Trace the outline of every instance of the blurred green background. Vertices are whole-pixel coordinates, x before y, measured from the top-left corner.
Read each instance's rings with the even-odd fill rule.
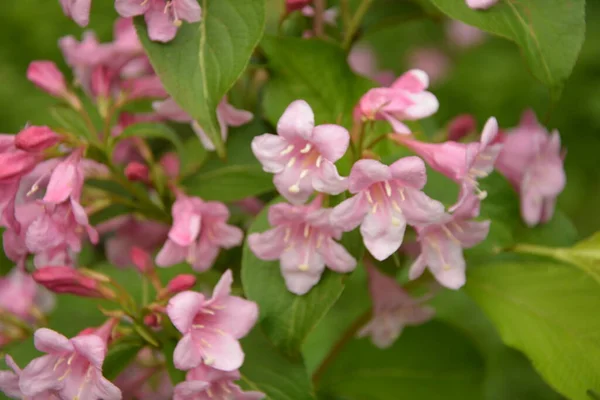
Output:
[[[449,119],[460,113],[473,113],[481,124],[490,116],[496,116],[503,127],[508,128],[517,123],[523,110],[532,107],[549,127],[559,129],[568,152],[566,162],[568,185],[558,204],[574,221],[582,237],[590,234],[600,227],[600,214],[595,211],[600,202],[600,170],[598,162],[600,151],[600,31],[600,25],[590,22],[600,19],[600,2],[590,1],[587,6],[587,36],[580,58],[558,104],[550,105],[548,91],[530,75],[516,45],[505,40],[488,36],[483,44],[462,51],[451,45],[445,35],[447,19],[427,16],[417,7],[403,0],[377,0],[374,9],[380,12],[369,16],[362,41],[370,44],[378,54],[380,66],[399,74],[409,67],[409,55],[416,49],[425,47],[442,50],[448,58],[450,66],[449,75],[431,89],[439,98],[441,107],[434,119],[437,126],[444,126]],[[54,104],[54,100],[34,87],[25,77],[27,65],[33,60],[40,59],[54,60],[67,72],[56,42],[60,37],[70,34],[80,37],[83,30],[63,15],[57,1],[22,0],[17,2],[5,2],[0,13],[1,40],[0,55],[0,132],[16,132],[27,123],[44,123],[49,121],[47,107]],[[93,3],[92,17],[89,29],[93,29],[101,40],[110,40],[112,33],[112,24],[116,16],[112,1],[97,1]],[[267,31],[275,29],[280,7],[271,5],[269,9],[271,23]]]

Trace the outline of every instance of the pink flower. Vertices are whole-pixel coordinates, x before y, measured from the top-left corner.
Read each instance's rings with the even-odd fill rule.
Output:
[[[203,364],[189,371],[186,375],[186,381],[178,384],[175,388],[173,400],[214,400],[218,399],[239,400],[259,400],[265,397],[263,393],[255,391],[249,392],[243,392],[240,387],[232,382],[240,379],[240,375],[238,371],[225,372],[208,367]]]
[[[229,269],[223,275],[215,287],[212,298],[207,299],[200,293],[189,291],[179,293],[169,301],[167,308],[167,314],[175,326],[183,335],[176,347],[173,356],[175,367],[182,370],[188,370],[204,364],[223,371],[233,371],[239,368],[243,363],[244,355],[238,340],[246,335],[254,325],[258,317],[258,309],[256,303],[231,295],[232,274]]]
[[[423,300],[414,299],[400,286],[396,280],[383,274],[373,265],[368,265],[367,269],[369,276],[369,287],[373,305],[373,319],[357,333],[359,337],[371,336],[373,343],[380,348],[390,347],[400,335],[405,326],[414,326],[423,324],[433,318],[435,312],[433,308],[422,305]]]
[[[451,42],[457,46],[464,49],[481,44],[485,39],[485,33],[477,28],[457,20],[451,20],[446,27],[446,33]]]
[[[49,266],[40,268],[33,272],[32,276],[35,281],[49,290],[55,293],[67,293],[82,297],[115,299],[115,294],[111,290],[102,286],[102,282],[89,276],[85,275],[76,269],[66,266]]]
[[[417,120],[430,116],[436,112],[439,107],[438,99],[431,93],[426,91],[429,84],[429,79],[427,74],[421,70],[413,69],[400,76],[389,88],[377,88],[369,90],[361,99],[354,112],[356,119],[377,120],[387,120],[392,126],[395,132],[406,134],[410,133],[410,129],[400,121],[407,120]]]
[[[18,149],[15,142],[16,135],[0,134],[0,183],[7,183],[17,181],[23,176],[33,170],[39,160],[37,155]]]
[[[5,355],[5,362],[12,371],[13,372],[5,371],[0,371],[0,391],[7,395],[9,398],[20,399],[26,398],[32,400],[59,400],[59,398],[53,394],[47,391],[42,392],[35,396],[31,397],[25,397],[19,386],[19,379],[22,373],[22,371],[12,358],[10,355]]]
[[[458,289],[464,285],[466,280],[465,275],[466,264],[463,255],[463,249],[473,247],[484,240],[488,236],[490,221],[479,222],[471,220],[479,214],[479,199],[471,194],[454,212],[451,216],[447,215],[440,223],[416,227],[419,242],[421,246],[421,253],[410,268],[409,277],[414,280],[421,275],[427,266],[440,284],[451,289]]]
[[[204,271],[210,268],[218,255],[221,248],[228,249],[240,245],[243,239],[243,231],[239,228],[226,223],[229,217],[229,211],[223,203],[217,202],[204,202],[201,198],[180,196],[172,207],[173,223],[166,242],[156,257],[157,265],[163,267],[174,265],[185,260],[190,263],[195,270]]]
[[[155,102],[153,106],[157,114],[162,117],[169,120],[185,123],[190,122],[192,128],[197,135],[204,146],[207,150],[214,151],[215,149],[214,145],[205,133],[201,126],[195,121],[183,110],[175,102],[171,97],[166,100],[159,102]],[[223,141],[227,139],[229,126],[236,127],[243,125],[252,120],[253,114],[247,111],[238,109],[229,104],[225,96],[219,104],[216,111]]]
[[[27,78],[41,89],[56,97],[63,97],[67,95],[68,91],[64,77],[61,71],[57,67],[55,63],[50,61],[35,61],[30,63],[27,72]]]
[[[559,134],[556,130],[550,133],[540,124],[532,111],[527,111],[523,115],[519,126],[509,132],[504,136],[503,147],[496,164],[497,169],[507,178],[520,194],[521,200],[521,214],[524,221],[530,226],[549,221],[552,217],[557,197],[565,187],[566,181]]]
[[[422,158],[435,170],[460,184],[461,188],[461,194],[457,203],[450,210],[457,208],[474,190],[482,200],[487,194],[478,188],[477,179],[487,177],[493,170],[495,162],[502,148],[502,144],[493,144],[498,132],[498,125],[496,119],[492,117],[486,123],[478,143],[460,143],[449,141],[439,144],[421,142],[398,135],[393,137],[397,142],[409,148]]]
[[[125,81],[121,85],[122,89],[126,92],[127,99],[132,100],[158,98],[164,98],[169,96],[157,75],[150,75],[130,79]]]
[[[88,25],[91,6],[91,0],[60,0],[60,3],[63,9],[64,14],[68,17],[73,19],[79,26],[84,27]]]
[[[38,291],[38,287],[32,277],[19,268],[14,268],[7,276],[0,278],[0,312],[8,312],[25,320],[31,320],[32,312],[32,308],[36,306],[36,295]]]
[[[180,274],[175,277],[170,281],[168,283],[165,289],[166,293],[170,294],[174,294],[178,293],[192,289],[195,285],[197,280],[195,276],[190,274]]]
[[[297,10],[300,10],[306,6],[312,3],[312,0],[286,0],[286,9],[287,13],[290,13]]]
[[[470,8],[475,9],[487,9],[491,7],[496,4],[499,0],[466,0],[466,3]]]
[[[359,45],[353,47],[348,56],[348,63],[351,69],[356,73],[374,80],[383,86],[391,86],[395,79],[394,72],[390,70],[380,71],[377,64],[376,56],[371,48],[365,45]]]
[[[332,225],[330,221],[331,209],[321,209],[321,197],[317,197],[311,204],[302,206],[295,206],[285,203],[281,203],[271,206],[268,213],[269,221],[274,228],[262,233],[253,233],[248,238],[249,247],[257,257],[263,260],[280,260],[282,274],[288,289],[293,293],[300,295],[307,293],[313,286],[317,284],[326,266],[335,272],[346,273],[352,271],[356,266],[356,261],[343,246],[335,241],[341,239],[342,230]]]
[[[40,351],[47,353],[47,355],[37,358],[30,362],[21,373],[19,383],[21,391],[25,396],[36,396],[48,392],[52,393],[62,399],[71,399],[75,398],[86,399],[120,400],[122,394],[118,388],[102,376],[102,364],[106,355],[106,343],[101,337],[94,334],[88,335],[81,335],[70,339],[50,329],[42,328],[36,331],[34,337],[35,347]]]
[[[39,152],[53,146],[58,143],[61,139],[59,135],[46,126],[28,126],[17,134],[15,138],[15,146],[20,149],[29,152]]]
[[[150,179],[149,173],[150,173],[148,166],[139,162],[133,161],[126,166],[124,173],[127,179],[131,181],[137,181],[149,183]]]
[[[314,114],[309,105],[303,100],[297,100],[290,104],[278,122],[277,127],[278,135],[266,134],[255,137],[252,142],[252,149],[255,155],[262,164],[265,171],[275,174],[274,183],[280,193],[289,201],[294,204],[301,204],[307,201],[314,190],[331,194],[338,194],[346,190],[346,179],[339,176],[337,169],[334,163],[344,155],[349,145],[349,132],[341,126],[331,124],[314,126]]]
[[[179,26],[181,26],[183,20],[191,23],[200,21],[201,17],[201,8],[196,0],[150,0],[142,2],[138,0],[115,0],[115,6],[118,13],[125,18],[144,15],[147,26],[150,39],[154,41],[167,42],[174,38]]]
[[[426,224],[438,221],[444,215],[444,206],[439,202],[430,198],[421,191],[427,181],[425,165],[419,157],[405,157],[388,166],[374,160],[363,159],[354,164],[349,177],[349,190],[354,196],[335,207],[331,216],[331,221],[345,231],[350,231],[359,226],[366,247],[377,260],[384,260],[398,250],[402,242],[407,224]]]

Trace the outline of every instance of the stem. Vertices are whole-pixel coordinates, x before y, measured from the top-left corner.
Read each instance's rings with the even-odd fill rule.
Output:
[[[344,32],[347,32],[349,28],[351,21],[351,16],[350,12],[349,3],[348,5],[349,0],[340,0],[340,8],[341,18],[343,26]]]
[[[371,142],[367,144],[366,149],[372,149],[375,145],[384,140],[388,138],[388,135],[384,135],[381,135],[373,140]]]
[[[315,36],[320,37],[324,36],[324,14],[326,6],[325,5],[325,0],[314,0],[315,15],[313,21],[313,28]]]
[[[350,22],[349,28],[346,32],[344,40],[342,46],[345,50],[349,50],[350,47],[364,16],[373,2],[375,0],[362,0],[362,1],[353,17]]]
[[[518,244],[511,250],[518,253],[523,253],[528,254],[545,256],[550,257],[554,257],[558,249],[526,244]]]
[[[342,351],[346,344],[347,344],[355,337],[358,330],[368,322],[372,314],[370,310],[361,315],[355,320],[334,345],[327,356],[325,358],[314,373],[312,379],[316,388],[320,380],[327,369]]]

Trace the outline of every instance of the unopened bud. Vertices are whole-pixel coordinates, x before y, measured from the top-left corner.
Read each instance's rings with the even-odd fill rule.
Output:
[[[60,136],[46,126],[29,126],[18,133],[15,138],[15,146],[18,148],[28,152],[39,152],[55,145],[60,141]]]
[[[91,77],[91,86],[92,94],[96,97],[108,98],[111,93],[111,89],[112,75],[108,67],[100,65],[95,68],[92,72]]]
[[[313,0],[286,0],[286,9],[287,13],[290,13],[297,10],[300,10],[306,6],[311,4]]]
[[[448,128],[448,140],[454,141],[458,141],[471,133],[476,131],[477,124],[475,119],[472,115],[468,114],[461,114],[456,117],[449,123]]]
[[[6,153],[0,153],[0,181],[9,180],[16,178],[28,173],[34,168],[38,161],[37,157],[30,153],[18,150]]]
[[[168,152],[162,156],[159,162],[163,169],[166,175],[170,178],[175,178],[179,175],[180,169],[180,160],[175,152]]]
[[[48,61],[35,61],[29,64],[27,71],[27,78],[39,88],[56,97],[63,97],[68,91],[63,74],[59,70],[54,62]]]
[[[196,276],[189,274],[181,274],[172,279],[167,285],[166,289],[167,293],[171,294],[175,294],[184,291],[188,290],[195,286],[196,282]]]
[[[115,299],[114,293],[109,289],[102,286],[100,281],[85,275],[73,268],[65,266],[53,266],[41,268],[33,272],[32,276],[36,282],[54,293],[64,293],[84,297]]]
[[[149,99],[154,98],[161,99],[169,96],[157,75],[151,75],[153,76],[148,76],[130,79],[122,83],[122,88],[126,93],[127,100],[144,99]]]
[[[126,166],[125,171],[125,175],[128,180],[132,181],[149,182],[149,170],[147,166],[139,162],[133,161]]]
[[[143,274],[150,272],[153,268],[153,263],[149,253],[143,249],[137,246],[133,246],[130,251],[130,257],[135,267]]]
[[[158,315],[154,314],[149,314],[144,317],[144,324],[147,326],[152,327],[156,327],[160,326],[160,320]]]

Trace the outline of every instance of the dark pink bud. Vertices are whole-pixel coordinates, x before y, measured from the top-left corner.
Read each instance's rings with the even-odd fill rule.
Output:
[[[35,61],[29,64],[27,72],[27,78],[39,88],[56,97],[63,97],[68,92],[63,75],[57,67],[56,64],[50,61]]]
[[[288,13],[290,13],[297,10],[300,10],[306,6],[311,4],[313,0],[286,0],[286,9]]]
[[[112,78],[112,74],[109,69],[105,66],[97,66],[93,71],[91,77],[91,86],[92,92],[95,97],[99,97],[108,98],[110,94]]]
[[[0,153],[0,181],[7,181],[21,176],[31,171],[37,163],[37,157],[30,153],[18,150],[10,153]]]
[[[458,141],[469,134],[475,132],[477,128],[477,124],[475,119],[472,115],[468,114],[461,114],[451,120],[448,126],[448,140],[454,141]]]
[[[167,285],[166,289],[169,294],[175,294],[184,291],[188,290],[195,286],[196,282],[196,276],[189,274],[181,274],[172,279]]]
[[[148,182],[149,180],[149,170],[147,166],[139,162],[133,161],[126,166],[125,170],[125,174],[127,178],[131,181],[135,181]]]
[[[155,314],[149,314],[144,317],[144,323],[146,326],[153,327],[157,327],[161,324],[160,323],[158,316]]]
[[[91,277],[85,275],[73,268],[65,266],[52,266],[41,268],[33,272],[32,276],[36,282],[45,287],[49,290],[56,293],[64,293],[71,294],[83,297],[102,298],[114,298],[114,294],[108,289],[103,287],[99,281]]]
[[[175,178],[179,175],[180,169],[180,161],[176,153],[172,152],[167,152],[169,153],[164,154],[160,160],[160,164],[165,172],[166,175],[170,178]]]
[[[15,140],[15,146],[20,149],[30,152],[39,152],[53,146],[60,141],[60,136],[46,126],[29,126],[17,134]]]
[[[153,268],[153,263],[149,253],[145,250],[137,246],[133,246],[130,251],[130,257],[133,263],[138,270],[143,274],[150,272]]]

